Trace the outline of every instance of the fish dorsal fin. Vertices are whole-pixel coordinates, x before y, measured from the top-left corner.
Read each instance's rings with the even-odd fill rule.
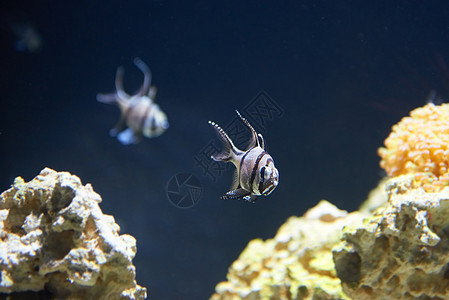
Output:
[[[153,101],[154,101],[157,93],[157,87],[153,86],[151,86],[148,93],[148,97]]]
[[[255,147],[256,145],[259,146],[260,146],[256,131],[255,130],[250,124],[246,118],[242,117],[242,116],[237,109],[236,112],[240,118],[249,128],[251,132],[251,136],[249,144],[246,150],[248,150]]]
[[[130,97],[124,90],[123,85],[123,78],[124,70],[121,66],[117,68],[115,83],[116,87],[116,93],[118,97],[124,100],[127,99],[131,98]]]
[[[207,122],[212,126],[213,126],[221,140],[224,148],[222,152],[221,152],[210,157],[214,160],[217,161],[223,161],[227,162],[232,160],[233,157],[233,153],[235,153],[239,150],[235,147],[232,141],[223,129],[217,124],[211,121]]]
[[[257,136],[258,136],[258,143],[262,149],[266,150],[264,142],[264,138],[263,138],[262,134],[259,133]]]
[[[248,145],[246,149],[246,151],[247,151],[257,146],[258,144],[258,143],[257,139],[254,134],[251,134],[250,140]]]
[[[136,57],[134,60],[134,64],[141,70],[144,75],[144,81],[140,89],[137,94],[138,96],[142,96],[146,95],[149,91],[151,84],[152,75],[150,70],[149,68],[141,59]]]

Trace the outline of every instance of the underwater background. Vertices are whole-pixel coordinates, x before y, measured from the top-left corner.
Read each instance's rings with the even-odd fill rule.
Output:
[[[0,104],[0,187],[3,192],[18,175],[29,181],[45,167],[74,173],[103,197],[101,207],[104,213],[113,215],[124,232],[137,238],[137,255],[134,260],[138,284],[147,287],[149,299],[207,299],[213,292],[216,284],[225,279],[227,269],[252,238],[272,238],[281,224],[291,215],[301,215],[323,198],[348,211],[355,210],[384,175],[379,166],[377,151],[395,123],[412,110],[428,101],[443,102],[449,98],[449,4],[444,1],[382,1],[370,2],[348,1],[297,1],[277,3],[271,1],[227,2],[188,1],[2,1],[0,12]],[[268,151],[273,157],[280,174],[280,184],[269,197],[260,197],[255,204],[234,200],[219,200],[231,185],[232,167],[212,176],[202,152],[212,142],[220,145],[214,131],[207,122],[211,120],[223,126],[234,122],[236,108],[243,113],[264,137]],[[158,92],[156,100],[168,117],[171,126],[162,136],[125,147],[107,133],[119,118],[119,108],[96,102],[97,93],[113,92],[116,68],[121,65],[125,68],[124,87],[131,94],[142,84],[142,74],[132,62],[138,56],[150,66]],[[169,180],[179,173],[193,174],[202,193],[193,207],[177,207],[168,200]],[[40,42],[37,48],[23,46],[24,31],[17,28],[32,28]],[[273,110],[260,106],[261,94]]]

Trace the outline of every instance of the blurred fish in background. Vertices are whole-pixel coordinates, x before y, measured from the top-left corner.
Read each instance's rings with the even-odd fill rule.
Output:
[[[157,91],[156,87],[151,86],[151,72],[147,65],[139,58],[134,58],[134,64],[144,73],[144,81],[137,94],[131,96],[126,93],[123,88],[123,67],[119,67],[117,70],[115,83],[116,87],[116,92],[111,94],[97,94],[97,101],[109,104],[117,104],[121,111],[120,119],[114,128],[110,130],[110,135],[118,138],[123,145],[138,144],[143,136],[150,138],[160,136],[169,126],[166,114],[160,108],[154,101]]]
[[[37,52],[41,50],[43,46],[43,40],[41,36],[38,32],[35,26],[29,22],[22,23],[11,21],[7,21],[7,25],[14,35],[15,37],[14,45],[14,49],[19,52],[33,53]]]

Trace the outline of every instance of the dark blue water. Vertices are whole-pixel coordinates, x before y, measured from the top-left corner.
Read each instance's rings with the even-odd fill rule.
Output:
[[[219,281],[225,280],[227,269],[252,238],[272,238],[280,225],[291,215],[301,215],[321,199],[327,199],[342,209],[355,210],[383,175],[376,151],[388,134],[391,127],[411,110],[426,103],[429,93],[434,89],[443,100],[449,98],[449,4],[443,1],[378,1],[369,3],[357,1],[298,1],[288,4],[270,2],[128,1],[6,1],[1,3],[0,84],[0,147],[0,190],[7,189],[16,175],[31,180],[44,166],[78,175],[84,183],[90,183],[103,198],[101,205],[103,212],[114,216],[124,232],[137,238],[137,282],[148,288],[149,299],[206,299]],[[218,199],[230,186],[231,170],[213,182],[193,161],[203,147],[217,138],[207,120],[223,125],[233,121],[236,109],[242,110],[263,89],[283,111],[282,115],[271,120],[263,132],[267,147],[280,172],[280,184],[270,196],[261,198],[256,204]],[[158,88],[157,101],[168,116],[171,128],[161,137],[125,147],[107,134],[118,118],[118,108],[96,102],[97,92],[113,92],[116,67],[125,66],[125,88],[130,94],[141,85],[142,75],[132,63],[133,57],[139,57],[149,65],[153,73],[153,82]],[[167,181],[178,172],[191,172],[202,182],[203,194],[197,205],[189,209],[179,209],[170,204],[166,195]],[[14,48],[16,38],[7,25],[10,20],[32,23],[45,42],[41,50],[33,53],[21,52]]]

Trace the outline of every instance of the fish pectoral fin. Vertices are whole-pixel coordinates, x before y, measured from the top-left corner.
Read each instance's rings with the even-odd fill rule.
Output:
[[[220,198],[225,200],[228,199],[232,199],[243,198],[250,195],[251,193],[247,191],[242,188],[238,188],[240,189],[236,189],[229,191],[223,196]]]

